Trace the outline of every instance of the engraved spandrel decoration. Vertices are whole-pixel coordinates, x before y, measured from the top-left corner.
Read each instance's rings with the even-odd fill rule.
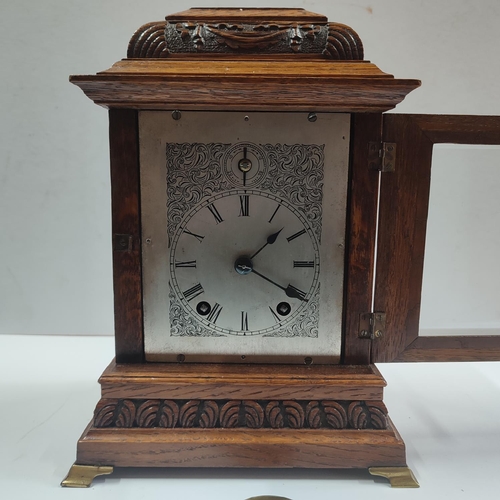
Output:
[[[321,230],[324,154],[324,145],[302,145],[270,144],[258,145],[249,143],[258,159],[257,180],[250,186],[273,194],[290,202],[303,213],[313,230],[319,243],[321,243]],[[238,182],[227,165],[233,158],[231,152],[235,147],[246,143],[235,145],[219,143],[166,143],[167,180],[167,196],[168,232],[169,240],[173,240],[173,235],[185,214],[204,199],[231,188]]]
[[[319,305],[320,291],[320,285],[319,283],[313,296],[309,301],[306,308],[300,313],[293,323],[284,327],[275,330],[271,333],[262,335],[265,337],[299,337],[318,338],[318,332]]]
[[[321,228],[323,183],[324,145],[292,145],[280,144],[274,145],[267,144],[261,145],[268,160],[269,167],[268,174],[259,187],[260,189],[271,192],[288,201],[303,212],[312,228],[319,243],[321,243]]]
[[[212,330],[210,330],[200,323],[184,309],[177,297],[172,287],[169,282],[169,301],[170,305],[169,309],[170,323],[170,335],[180,337],[224,337],[224,335]]]
[[[244,144],[254,157],[256,166],[252,187],[279,197],[291,203],[306,219],[319,243],[321,243],[324,155],[324,145],[305,144],[264,144],[242,143],[233,144],[215,143],[166,143],[167,184],[167,230],[169,245],[187,213],[205,199],[220,193],[234,188],[238,182],[233,172],[235,153]],[[301,337],[318,338],[320,284],[305,307],[292,323],[278,328],[271,333],[266,333],[262,337]],[[185,310],[174,290],[170,287],[169,299],[170,335],[195,337],[226,336],[207,328]]]
[[[203,199],[230,188],[221,168],[222,157],[230,146],[230,144],[214,143],[209,144],[195,143],[166,143],[167,180],[167,216],[169,242],[172,241],[174,233],[186,213]]]

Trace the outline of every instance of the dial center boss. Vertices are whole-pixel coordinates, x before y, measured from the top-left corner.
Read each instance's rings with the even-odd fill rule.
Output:
[[[239,257],[235,262],[234,267],[237,273],[241,275],[246,275],[252,272],[253,270],[253,264],[250,258],[243,256],[244,257]]]

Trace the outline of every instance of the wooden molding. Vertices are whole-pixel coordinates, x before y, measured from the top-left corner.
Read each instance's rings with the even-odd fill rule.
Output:
[[[176,23],[182,21],[212,23],[221,22],[225,22],[233,24],[242,23],[246,23],[251,25],[258,24],[278,24],[295,23],[299,21],[307,23],[323,24],[327,22],[326,16],[299,8],[257,8],[223,7],[221,8],[191,8],[181,12],[170,14],[165,17],[168,22]]]
[[[326,58],[338,60],[363,60],[364,52],[362,41],[354,30],[348,26],[338,23],[328,23],[328,34],[327,43],[322,53]]]
[[[406,466],[405,445],[389,419],[387,430],[342,430],[334,431],[327,429],[308,430],[300,429],[199,429],[122,428],[99,429],[89,426],[77,443],[77,464],[95,464],[128,467],[261,467],[338,468],[364,468],[376,466]]]
[[[165,31],[166,21],[163,21],[148,23],[140,27],[133,35],[129,42],[127,53],[127,58],[164,58],[169,56],[170,52],[167,47],[165,36]]]
[[[88,97],[101,106],[140,109],[240,110],[257,111],[296,111],[383,112],[396,106],[412,90],[421,84],[416,80],[399,80],[386,74],[369,62],[290,59],[279,61],[269,59],[251,60],[246,57],[232,60],[210,59],[133,59],[120,61],[108,70],[95,75],[70,77],[70,81],[80,87]]]
[[[290,400],[381,401],[386,382],[376,368],[372,365],[283,365],[197,364],[153,363],[131,365],[112,362],[99,379],[102,389],[102,397],[108,399],[231,400],[283,401]]]
[[[387,425],[387,411],[382,401],[382,391],[386,382],[374,366],[336,365],[277,365],[184,364],[154,363],[138,365],[116,365],[113,361],[100,378],[102,397],[95,410],[93,426],[97,428],[117,427],[124,428],[190,428],[194,427],[213,428],[368,429],[385,429]]]
[[[322,401],[310,400],[304,401],[290,400],[286,401],[226,400],[181,400],[101,399],[95,409],[93,425],[96,428],[197,428],[250,428],[255,429],[266,428],[315,429],[326,428],[334,430],[345,429],[387,429],[387,409],[381,401]]]

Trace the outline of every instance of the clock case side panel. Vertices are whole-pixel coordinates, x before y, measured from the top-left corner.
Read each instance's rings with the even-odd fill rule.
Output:
[[[113,264],[114,309],[116,361],[120,363],[143,363],[144,357],[142,294],[142,274],[139,170],[138,115],[137,110],[121,109],[109,109],[110,166],[111,174],[112,206]]]
[[[429,202],[433,145],[437,143],[500,145],[500,117],[445,115],[405,115],[389,114],[384,116],[383,131],[383,141],[396,144],[397,152],[395,171],[382,173],[381,182],[380,209],[374,310],[387,313],[384,335],[372,342],[372,362],[409,361],[487,361],[500,360],[500,337],[484,336],[422,337],[418,335],[426,233]]]
[[[346,238],[344,318],[342,360],[343,364],[369,364],[371,357],[371,342],[359,336],[360,315],[372,312],[372,293],[373,289],[378,193],[380,173],[376,170],[369,169],[369,143],[381,143],[382,133],[382,114],[378,113],[351,114],[351,140],[347,214]]]

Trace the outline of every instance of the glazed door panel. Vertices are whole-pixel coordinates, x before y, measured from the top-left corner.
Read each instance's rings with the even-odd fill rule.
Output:
[[[423,336],[419,334],[422,284],[431,180],[434,143],[500,145],[500,117],[431,115],[405,115],[389,114],[384,116],[383,141],[396,144],[397,153],[394,171],[381,174],[380,207],[374,310],[387,313],[384,334],[372,342],[372,362],[403,361],[473,361],[500,360],[500,336],[484,335]],[[491,217],[491,213],[484,213],[482,217]],[[487,293],[478,288],[477,294]],[[492,227],[493,232],[499,228]],[[477,168],[477,175],[481,175]]]

